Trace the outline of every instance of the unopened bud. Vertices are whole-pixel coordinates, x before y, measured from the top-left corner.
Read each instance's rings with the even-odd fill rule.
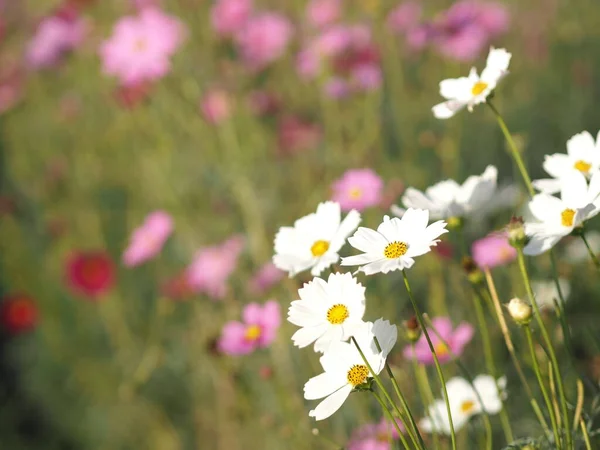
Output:
[[[479,284],[483,282],[484,276],[482,272],[471,257],[466,256],[462,258],[462,266],[466,273],[468,278],[469,282],[475,285]]]
[[[405,335],[408,341],[412,343],[417,342],[421,335],[422,331],[416,316],[413,317],[403,323],[404,327]]]
[[[525,232],[524,222],[522,217],[513,216],[510,220],[507,226],[508,240],[511,245],[516,248],[522,248],[525,244],[527,238]]]
[[[463,224],[463,219],[460,217],[456,217],[455,216],[447,218],[447,225],[449,230],[457,230],[461,229]]]
[[[507,307],[510,315],[515,322],[520,325],[527,325],[531,320],[533,312],[531,305],[518,298],[514,298],[508,303]]]

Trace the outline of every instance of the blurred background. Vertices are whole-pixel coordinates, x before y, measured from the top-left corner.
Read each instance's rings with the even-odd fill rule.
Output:
[[[380,420],[382,414],[370,397],[355,394],[334,417],[317,424],[307,416],[314,403],[303,401],[302,384],[322,371],[313,350],[294,348],[290,339],[296,328],[285,321],[286,309],[309,273],[290,279],[269,264],[276,230],[315,210],[320,201],[352,197],[353,176],[374,195],[359,205],[365,226],[375,228],[409,185],[421,189],[448,177],[461,182],[492,164],[499,168],[499,184],[509,187],[505,208],[467,224],[467,245],[503,227],[526,200],[493,114],[483,105],[443,122],[434,118],[430,108],[439,101],[439,80],[466,75],[473,65],[482,70],[490,46],[504,47],[513,54],[510,71],[493,98],[516,139],[533,179],[543,177],[543,155],[565,151],[566,140],[585,129],[595,136],[600,126],[600,9],[596,0],[463,1],[329,0],[295,1],[205,0],[0,0],[0,319],[0,449],[324,449],[345,446],[359,425]],[[570,287],[567,307],[574,349],[571,355],[561,346],[566,373],[586,378],[586,411],[594,412],[600,368],[598,277],[578,243],[567,240],[558,248],[560,273]],[[437,250],[420,259],[410,274],[416,296],[428,314],[475,323],[471,293],[463,273],[456,237],[449,234]],[[274,300],[282,321],[272,342],[251,350],[231,351],[222,344],[223,328],[230,321],[241,321],[245,305]],[[498,328],[486,309],[497,368],[508,377],[507,411],[516,438],[542,434],[522,395]],[[399,325],[412,315],[400,275],[361,278],[367,287],[367,320],[384,317]],[[416,393],[411,363],[402,358],[402,336],[390,360],[419,417],[426,409]],[[502,302],[524,293],[515,264],[502,264],[493,271]],[[485,372],[481,342],[477,332],[461,357],[474,374]],[[460,449],[475,448],[481,424],[475,421],[459,433]],[[551,277],[549,258],[540,256],[530,270],[540,282]],[[506,446],[497,418],[493,418],[497,449]],[[447,376],[459,374],[455,366],[447,364]]]

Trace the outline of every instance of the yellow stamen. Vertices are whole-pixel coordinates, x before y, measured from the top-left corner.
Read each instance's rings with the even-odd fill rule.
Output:
[[[313,256],[317,257],[321,256],[327,252],[329,248],[329,241],[319,240],[312,245],[311,250]]]
[[[261,328],[257,325],[250,325],[246,330],[245,335],[245,339],[249,341],[254,341],[258,339],[261,335]]]
[[[363,193],[362,194],[362,190],[359,188],[352,188],[349,192],[349,197],[352,199],[356,200],[361,198]]]
[[[476,96],[482,94],[488,86],[488,84],[484,82],[480,81],[478,81],[473,85],[472,90],[472,95]]]
[[[561,214],[561,224],[566,227],[570,227],[573,226],[574,220],[574,218],[576,211],[572,209],[565,209]]]
[[[327,312],[327,320],[332,324],[342,324],[349,316],[349,312],[346,306],[342,304],[336,304],[330,308]]]
[[[134,51],[139,52],[146,50],[147,44],[146,40],[140,38],[138,39],[137,39],[134,45]]]
[[[461,412],[467,414],[473,411],[475,407],[475,402],[468,400],[470,401],[466,401],[461,404]]]
[[[583,173],[588,173],[591,168],[591,164],[583,160],[579,160],[575,162],[574,167],[577,171],[578,170]]]
[[[449,352],[448,346],[444,343],[442,342],[437,343],[434,348],[436,353],[438,357],[440,356],[445,357],[443,356],[448,356]]]
[[[408,245],[404,242],[400,242],[396,241],[387,245],[384,250],[384,256],[389,259],[393,259],[398,258],[404,255],[408,249]]]
[[[365,365],[355,365],[348,371],[347,376],[348,382],[354,387],[366,383],[369,373],[369,368]]]

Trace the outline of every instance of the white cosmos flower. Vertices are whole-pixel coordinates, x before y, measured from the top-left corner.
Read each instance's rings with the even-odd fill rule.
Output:
[[[356,229],[361,219],[360,214],[355,210],[351,210],[342,222],[341,217],[341,211],[339,203],[329,201],[319,204],[316,213],[312,213],[297,220],[293,227],[281,227],[275,238],[275,254],[272,261],[279,269],[289,272],[290,277],[310,268],[312,276],[317,276],[325,269],[339,260],[338,252],[344,244],[347,237]]]
[[[588,178],[594,173],[600,169],[600,132],[595,142],[592,135],[588,131],[584,131],[571,137],[567,142],[567,154],[559,153],[545,156],[545,160],[543,164],[544,170],[553,178],[536,180],[532,183],[535,188],[541,192],[551,194],[559,192],[561,185],[560,178],[574,171],[580,172]]]
[[[495,195],[497,186],[497,169],[490,165],[485,170],[483,174],[468,177],[462,185],[450,179],[442,181],[426,189],[425,193],[411,187],[406,190],[402,198],[403,204],[409,208],[425,209],[429,211],[431,219],[447,219],[453,217],[464,217],[478,212],[485,207]],[[404,209],[396,207],[391,211],[398,216],[404,215]]]
[[[598,199],[600,192],[600,172],[596,172],[591,178],[589,186],[584,175],[578,171],[574,171],[560,178],[561,188],[561,199],[542,193],[535,195],[529,203],[529,210],[539,222],[525,222],[525,232],[531,239],[524,248],[524,253],[530,255],[538,255],[550,249],[563,237],[571,233],[579,225],[598,214],[600,206]]]
[[[446,384],[452,419],[455,431],[459,430],[475,415],[485,412],[492,415],[502,410],[502,401],[505,397],[506,377],[496,380],[490,375],[479,375],[473,381],[473,385],[461,377],[452,378]],[[428,415],[420,421],[419,427],[428,433],[440,433],[450,435],[450,425],[445,402],[437,399],[428,409]]]
[[[541,308],[543,307],[551,309],[555,309],[555,301],[560,302],[560,297],[554,280],[549,280],[545,281],[539,280],[533,280],[531,285],[537,305]],[[568,300],[571,290],[570,282],[565,278],[559,276],[559,286],[565,300],[566,302]]]
[[[334,342],[319,360],[325,372],[310,379],[304,386],[304,397],[308,400],[315,400],[325,398],[308,415],[318,420],[322,420],[328,418],[340,408],[349,395],[356,387],[369,381],[373,376],[353,342]],[[362,325],[354,337],[374,372],[377,376],[385,366],[386,357],[395,343],[397,336],[397,328],[380,319],[374,323],[368,322]],[[382,347],[382,352],[378,351],[374,343],[375,335]]]
[[[332,342],[348,340],[363,323],[363,317],[365,310],[365,288],[349,273],[331,273],[327,281],[320,278],[314,278],[311,282],[307,283],[298,291],[300,299],[292,302],[288,312],[288,321],[301,328],[291,337],[295,345],[302,348],[314,342],[316,351],[322,352],[327,350]]]
[[[487,98],[496,87],[498,83],[508,72],[508,66],[512,55],[504,49],[497,49],[491,48],[489,52],[485,69],[482,71],[481,76],[478,75],[476,68],[472,68],[468,77],[463,77],[455,79],[447,79],[440,82],[440,95],[444,97],[446,101],[437,105],[432,108],[435,117],[441,119],[446,119],[451,117],[466,106],[470,112],[475,105],[485,102]]]
[[[359,270],[368,275],[380,272],[385,273],[396,270],[401,270],[412,267],[415,257],[428,253],[431,247],[436,245],[439,241],[438,237],[446,232],[446,222],[440,221],[428,225],[430,211],[410,208],[404,214],[402,218],[390,218],[386,215],[376,231],[368,228],[360,227],[348,241],[355,248],[365,253],[343,258],[341,264],[345,266],[361,265]]]

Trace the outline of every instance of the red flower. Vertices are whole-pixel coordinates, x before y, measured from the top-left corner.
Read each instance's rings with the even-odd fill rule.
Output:
[[[5,297],[0,306],[0,319],[2,326],[12,334],[18,334],[32,330],[36,325],[38,321],[38,310],[32,298],[25,294],[16,294]]]
[[[68,259],[66,269],[67,281],[71,289],[76,293],[84,295],[93,298],[105,293],[111,289],[114,284],[115,274],[114,263],[106,253],[102,251],[91,251],[87,252],[79,252]]]

